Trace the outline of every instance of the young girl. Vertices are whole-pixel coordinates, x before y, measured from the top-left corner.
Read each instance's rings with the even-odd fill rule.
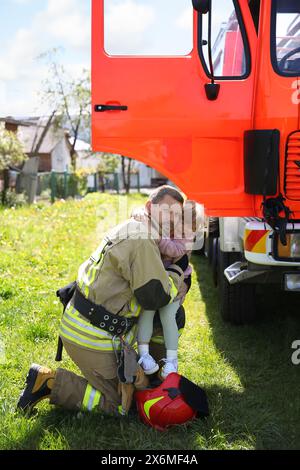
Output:
[[[166,350],[166,356],[165,363],[161,372],[161,376],[164,380],[169,374],[178,370],[178,329],[176,321],[176,314],[180,305],[182,304],[185,296],[191,285],[191,277],[192,269],[190,264],[184,274],[184,282],[175,300],[171,303],[159,309],[159,313],[162,326]],[[184,215],[183,222],[184,229],[183,233],[176,233],[177,225],[173,238],[162,238],[157,241],[164,265],[166,268],[181,257],[186,254],[190,255],[195,234],[196,226],[196,204],[192,201],[186,201],[183,210]],[[159,367],[155,360],[149,353],[149,345],[153,332],[153,323],[155,311],[145,310],[141,314],[139,319],[138,338],[138,350],[140,358],[139,362],[145,373],[149,375],[158,371]],[[132,214],[137,220],[141,220],[141,214]],[[182,228],[182,223],[179,227]]]

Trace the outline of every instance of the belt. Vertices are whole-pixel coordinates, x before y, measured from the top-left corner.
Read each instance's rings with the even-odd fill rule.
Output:
[[[74,308],[94,326],[102,329],[114,336],[118,336],[126,334],[134,325],[137,321],[137,318],[130,318],[122,317],[116,314],[113,314],[100,305],[98,305],[86,298],[76,286],[75,293],[73,298],[73,302]]]

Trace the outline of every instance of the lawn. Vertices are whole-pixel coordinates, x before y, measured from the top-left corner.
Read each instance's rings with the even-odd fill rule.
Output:
[[[223,323],[219,317],[217,291],[213,286],[206,258],[197,255],[193,257],[193,285],[185,303],[187,323],[180,345],[180,372],[207,390],[211,414],[206,421],[196,421],[186,426],[174,428],[163,434],[146,427],[134,418],[119,419],[81,413],[74,413],[52,408],[46,402],[40,405],[37,412],[28,420],[14,409],[31,361],[57,368],[54,360],[61,309],[55,295],[56,289],[76,278],[78,267],[93,251],[107,229],[128,216],[132,207],[143,203],[146,198],[140,195],[120,196],[95,194],[80,201],[58,202],[52,206],[45,205],[0,211],[0,328],[3,351],[0,357],[0,449],[172,449],[297,449],[300,444],[300,402],[299,385],[300,367],[291,364],[292,342],[300,337],[300,325],[298,297],[288,298],[280,292],[260,291],[261,305],[258,321],[253,326],[235,327]],[[61,367],[77,370],[65,355]],[[118,207],[120,215],[118,220],[114,215]]]

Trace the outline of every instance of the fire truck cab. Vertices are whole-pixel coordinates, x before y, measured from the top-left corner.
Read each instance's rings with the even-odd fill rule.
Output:
[[[221,314],[225,320],[240,324],[252,321],[256,312],[256,284],[269,282],[291,291],[300,291],[300,129],[299,116],[300,94],[300,0],[151,0],[92,0],[92,134],[93,150],[122,154],[146,163],[174,182],[188,197],[204,205],[207,217],[206,246],[216,282],[219,286]]]

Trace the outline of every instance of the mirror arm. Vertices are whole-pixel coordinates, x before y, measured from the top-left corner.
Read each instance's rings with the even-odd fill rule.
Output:
[[[220,84],[215,84],[214,68],[212,54],[212,9],[211,0],[209,0],[209,6],[208,29],[208,55],[209,63],[211,78],[211,83],[205,84],[205,89],[207,98],[212,101],[216,100],[218,97],[220,89]]]

